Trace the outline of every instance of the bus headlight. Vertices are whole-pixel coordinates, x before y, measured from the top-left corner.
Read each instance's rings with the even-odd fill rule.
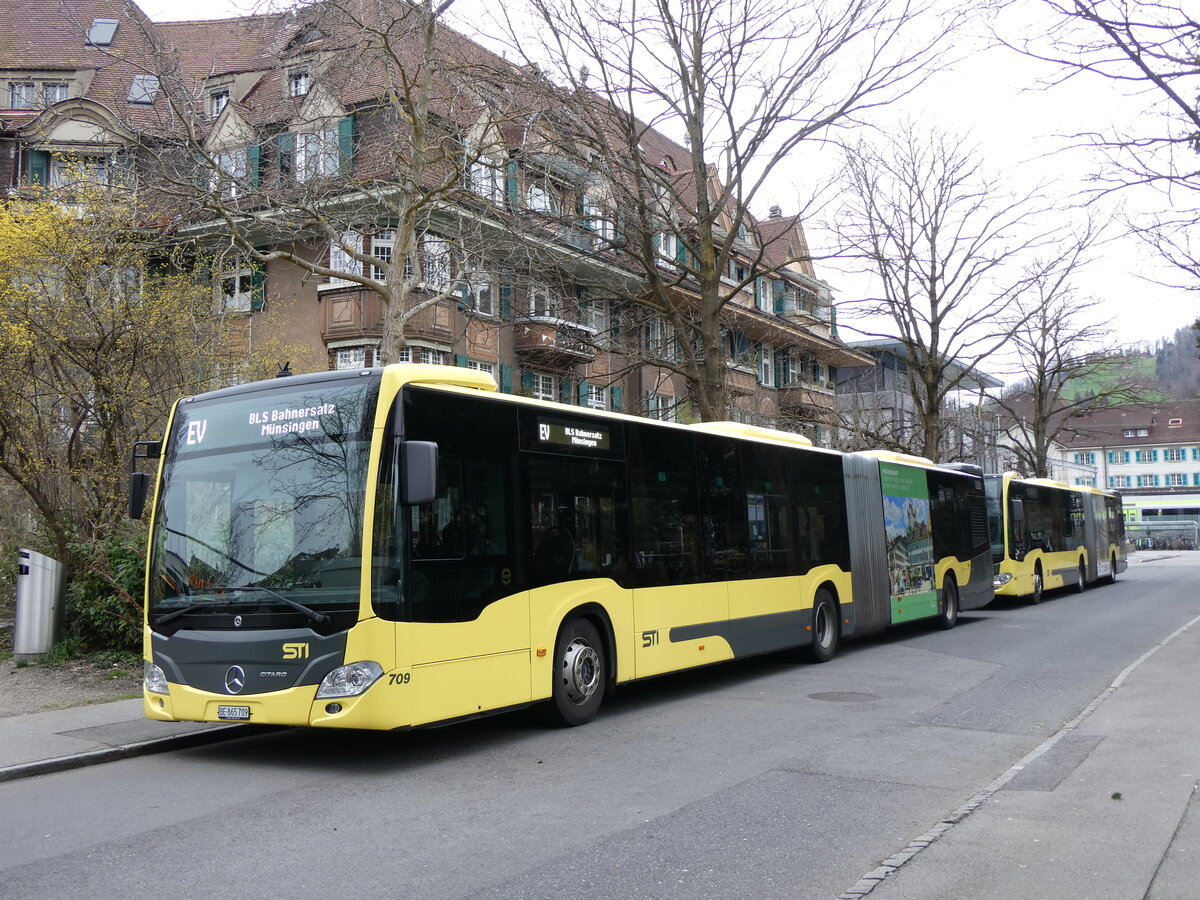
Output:
[[[993,587],[1000,587],[1006,584],[1012,580],[1013,575],[1009,573],[999,573],[993,576]]]
[[[374,661],[361,661],[338,667],[327,674],[321,683],[316,694],[316,699],[359,696],[384,674],[382,667]]]
[[[144,660],[144,672],[143,676],[145,689],[150,692],[158,694],[169,694],[169,690],[167,680],[164,671],[158,666],[148,660]]]

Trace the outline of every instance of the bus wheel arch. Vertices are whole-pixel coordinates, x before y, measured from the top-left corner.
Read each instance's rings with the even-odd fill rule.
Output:
[[[549,711],[552,722],[567,728],[585,724],[596,716],[605,694],[612,686],[615,669],[615,656],[612,639],[611,626],[603,612],[583,606],[565,615],[555,638]]]
[[[814,662],[821,663],[829,661],[836,653],[839,642],[841,627],[840,609],[835,587],[827,581],[817,589],[814,595],[812,610],[811,641],[807,649],[808,656]]]
[[[942,592],[943,597],[942,608],[938,614],[936,620],[938,627],[944,630],[949,630],[956,626],[960,609],[960,599],[956,579],[953,573],[948,572],[944,578]]]

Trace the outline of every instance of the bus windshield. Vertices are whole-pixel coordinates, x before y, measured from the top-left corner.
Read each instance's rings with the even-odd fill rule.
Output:
[[[222,394],[180,402],[165,448],[162,478],[151,543],[150,622],[173,621],[191,612],[254,612],[261,627],[272,627],[271,615],[303,615],[315,622],[325,621],[322,609],[357,609],[362,567],[362,528],[370,434],[378,395],[379,376],[359,376],[304,384],[266,382],[266,389]]]

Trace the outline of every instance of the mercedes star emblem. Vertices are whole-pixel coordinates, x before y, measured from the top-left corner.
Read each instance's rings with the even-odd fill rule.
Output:
[[[243,668],[235,665],[230,667],[227,671],[225,678],[225,687],[228,693],[233,694],[241,693],[245,685],[245,674]]]

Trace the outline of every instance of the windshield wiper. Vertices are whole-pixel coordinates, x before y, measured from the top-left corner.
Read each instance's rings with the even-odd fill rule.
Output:
[[[235,587],[211,587],[206,589],[215,592],[227,591],[239,593],[249,591],[263,592],[281,601],[288,606],[306,616],[314,623],[321,624],[331,621],[330,617],[266,587],[258,585],[248,585]],[[155,621],[155,626],[164,625],[176,620],[189,613],[201,609],[229,607],[238,605],[238,599],[231,599],[197,602],[165,614]]]
[[[302,613],[315,623],[322,624],[331,621],[330,617],[281,594],[269,588],[259,585],[249,585],[235,590],[262,591],[281,601],[293,609]]]
[[[220,608],[238,605],[236,600],[228,599],[224,600],[201,601],[185,606],[162,615],[153,623],[157,627],[174,621],[191,612],[204,608]]]

